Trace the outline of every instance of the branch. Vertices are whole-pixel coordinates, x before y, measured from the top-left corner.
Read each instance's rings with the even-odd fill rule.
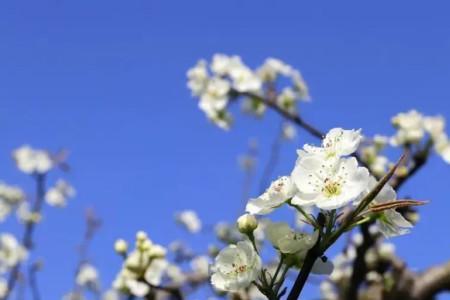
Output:
[[[421,300],[430,299],[434,296],[444,291],[450,291],[450,261],[440,266],[433,267],[418,275],[414,283],[413,295],[413,299]]]
[[[35,178],[36,180],[36,198],[32,210],[32,214],[38,214],[41,212],[44,200],[45,192],[45,181],[46,177],[45,174],[36,174]],[[28,221],[25,225],[25,229],[24,234],[22,240],[22,245],[26,248],[27,252],[33,248],[33,235],[35,228],[36,223],[32,221]],[[6,300],[15,286],[20,272],[21,263],[19,263],[13,267],[10,273],[8,281],[8,288],[6,293],[1,300]]]

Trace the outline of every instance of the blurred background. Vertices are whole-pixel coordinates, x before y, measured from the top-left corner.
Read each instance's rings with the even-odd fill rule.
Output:
[[[72,287],[76,261],[76,246],[83,237],[85,208],[92,206],[104,223],[93,242],[90,256],[100,271],[103,287],[107,289],[122,263],[112,249],[115,239],[124,238],[132,241],[137,230],[146,230],[153,241],[166,244],[175,239],[187,239],[196,251],[204,251],[212,236],[207,234],[189,235],[174,223],[174,212],[188,208],[196,210],[207,227],[221,220],[232,222],[243,210],[241,195],[244,176],[237,163],[238,156],[246,151],[249,138],[256,138],[259,145],[259,163],[267,161],[271,144],[279,129],[279,117],[270,112],[262,121],[239,115],[231,131],[224,132],[208,122],[186,87],[186,71],[200,58],[209,59],[216,52],[239,55],[253,68],[270,56],[279,58],[301,70],[311,90],[312,102],[301,106],[300,114],[325,131],[333,127],[362,128],[365,134],[393,134],[389,119],[398,112],[415,108],[426,114],[440,114],[450,119],[450,25],[448,1],[379,1],[370,3],[358,1],[332,2],[230,0],[226,1],[76,1],[45,0],[41,1],[1,1],[0,11],[0,179],[33,190],[32,180],[17,171],[10,155],[12,150],[24,144],[55,150],[63,148],[70,150],[71,171],[67,178],[77,190],[77,197],[64,209],[46,208],[44,220],[36,232],[36,257],[44,257],[45,266],[38,279],[45,299],[58,299]],[[433,156],[426,168],[406,184],[399,195],[431,200],[430,204],[420,208],[421,219],[412,234],[393,239],[399,253],[412,268],[419,270],[450,259],[448,178],[450,169],[438,156]],[[272,177],[289,173],[296,158],[295,149],[315,140],[300,130],[296,140],[283,144],[281,159]],[[1,231],[19,232],[12,221],[1,225]],[[309,286],[305,299],[317,297],[316,287]],[[258,195],[258,187],[255,183],[250,194]],[[256,177],[261,174],[264,165],[258,164]]]

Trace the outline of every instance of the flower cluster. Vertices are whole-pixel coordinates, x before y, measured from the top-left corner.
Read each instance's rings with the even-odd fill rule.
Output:
[[[448,163],[450,163],[450,142],[445,130],[445,119],[441,116],[426,116],[414,110],[410,111],[398,114],[392,118],[392,123],[397,129],[397,133],[392,137],[390,142],[394,146],[400,146],[416,145],[422,142],[424,138],[427,134],[429,138],[428,141],[433,144],[437,153]]]
[[[190,267],[189,271],[181,269],[178,265],[170,262],[168,256],[168,252],[166,248],[151,241],[145,232],[139,231],[136,235],[136,246],[134,250],[129,251],[127,242],[123,240],[117,240],[114,246],[115,250],[124,260],[122,267],[112,285],[113,289],[120,294],[138,297],[144,297],[152,291],[165,284],[169,284],[175,288],[181,286],[188,280],[202,281],[209,276],[209,257],[202,255],[189,257]],[[177,248],[182,247],[180,244]],[[176,251],[176,249],[171,250]]]
[[[221,128],[229,129],[232,119],[228,107],[230,101],[240,96],[244,96],[243,110],[259,116],[264,113],[266,105],[262,99],[277,94],[275,82],[283,77],[289,79],[289,84],[284,87],[276,98],[272,99],[281,109],[291,112],[296,111],[296,102],[300,100],[309,100],[308,89],[300,72],[278,59],[269,58],[259,67],[254,70],[244,64],[239,56],[229,56],[222,54],[215,54],[212,59],[211,63],[201,60],[187,72],[188,86],[193,96],[199,98],[199,107],[209,119]]]
[[[302,268],[308,251],[320,241],[319,235],[326,235],[325,240],[331,236],[336,225],[336,216],[341,215],[345,207],[361,207],[354,221],[367,219],[376,220],[379,230],[388,237],[406,233],[412,225],[400,214],[392,208],[378,209],[381,205],[387,204],[392,205],[396,200],[396,192],[387,184],[383,184],[380,191],[372,196],[367,204],[361,204],[376,187],[378,183],[365,167],[360,166],[355,155],[363,139],[360,130],[345,130],[341,128],[334,128],[327,133],[320,147],[306,144],[298,153],[298,157],[293,170],[290,176],[283,176],[273,182],[265,192],[257,198],[249,200],[246,207],[247,214],[240,217],[237,222],[239,231],[248,237],[248,240],[234,242],[218,254],[213,270],[212,283],[216,288],[229,291],[241,290],[248,287],[250,283],[260,279],[260,283],[256,283],[261,292],[268,296],[278,295],[280,286],[272,284],[277,281],[283,282],[284,278],[275,278],[271,280],[265,279],[268,275],[259,258],[255,234],[259,223],[253,215],[267,215],[286,203],[299,211],[303,221],[313,226],[313,233],[299,232],[293,229],[285,222],[264,221],[264,235],[284,260],[280,265],[285,264],[287,269],[291,267]],[[322,258],[317,258],[310,272],[321,274],[330,274],[333,270],[333,264]],[[315,209],[319,210],[319,216],[322,215],[322,221],[309,214]],[[327,232],[323,232],[324,225],[328,228]]]

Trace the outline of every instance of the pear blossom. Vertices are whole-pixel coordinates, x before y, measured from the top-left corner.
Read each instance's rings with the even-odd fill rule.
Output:
[[[150,292],[150,287],[146,283],[133,279],[128,279],[125,281],[125,285],[132,295],[143,298],[144,297]]]
[[[186,281],[187,277],[186,275],[180,267],[174,264],[169,264],[166,269],[166,275],[169,280],[170,280],[171,284],[177,285],[181,285],[182,284]]]
[[[296,194],[297,190],[290,177],[284,176],[278,179],[272,183],[268,189],[261,195],[258,198],[252,199],[247,203],[246,207],[246,211],[251,214],[267,214],[271,212],[276,208],[282,205]]]
[[[196,212],[192,210],[185,210],[176,214],[176,221],[185,228],[191,233],[197,233],[201,230],[202,226],[202,223],[198,216]]]
[[[20,188],[13,186],[8,185],[4,183],[0,182],[0,221],[3,221],[16,206],[22,202],[25,198],[25,194]]]
[[[282,75],[287,77],[291,75],[292,69],[292,67],[280,60],[272,57],[266,59],[262,66],[256,71],[259,78],[263,81],[275,81],[279,75]]]
[[[379,213],[380,215],[377,220],[380,232],[387,237],[391,237],[408,233],[413,226],[410,222],[409,222],[399,213],[394,209],[389,209],[383,211]],[[396,192],[390,185],[386,184],[370,204],[371,205],[381,204],[383,203],[395,201],[397,198]],[[367,188],[355,202],[355,205],[359,203],[363,198],[366,195],[377,185],[377,181],[374,177],[370,177],[369,179]]]
[[[93,288],[91,289],[97,290],[99,287],[99,277],[98,272],[96,268],[90,264],[86,263],[82,264],[78,272],[75,280],[77,284],[78,285],[84,287]]]
[[[244,66],[240,57],[235,55],[234,56],[230,56],[223,54],[218,53],[220,54],[215,54],[212,59],[211,65],[211,69],[214,74],[221,76],[229,75],[232,69],[245,67]]]
[[[283,222],[268,222],[266,229],[266,234],[268,239],[276,249],[285,254],[296,254],[297,256],[304,257],[309,249],[313,247],[317,240],[318,236],[318,231],[311,235],[304,233],[297,232],[290,228],[288,224]]]
[[[19,221],[19,222],[24,223],[38,223],[42,220],[42,216],[39,212],[33,211],[28,202],[23,202],[21,203],[20,203],[17,209],[16,214]]]
[[[415,110],[411,110],[405,113],[400,113],[392,118],[392,123],[397,129],[396,135],[392,139],[392,144],[396,146],[411,143],[417,143],[423,138],[425,133],[424,128],[424,122],[423,115]]]
[[[157,259],[153,259],[147,269],[146,269],[144,277],[147,282],[153,285],[158,285],[160,284],[165,273],[169,265],[167,261],[165,259],[159,258]]]
[[[117,291],[111,289],[103,293],[101,300],[120,300],[120,296]]]
[[[282,135],[283,139],[287,140],[289,141],[294,139],[297,134],[295,127],[288,123],[284,124],[283,123],[282,131]]]
[[[294,89],[298,95],[299,99],[306,101],[310,101],[309,89],[301,74],[298,70],[294,70],[291,75],[291,77]]]
[[[188,80],[188,86],[194,96],[200,96],[204,91],[207,85],[209,78],[207,67],[207,62],[204,60],[199,60],[196,65],[192,68],[188,70],[187,74]]]
[[[13,151],[13,157],[19,170],[27,174],[35,174],[33,173],[42,174],[47,173],[53,166],[53,161],[50,155],[47,151],[42,150],[34,149],[27,145],[25,145]]]
[[[285,87],[279,94],[276,99],[276,102],[278,106],[284,110],[293,113],[296,111],[295,103],[296,105],[297,96],[293,89],[290,87]]]
[[[209,270],[210,260],[208,256],[202,255],[198,256],[191,260],[190,265],[193,271],[198,275],[204,277],[208,276],[209,272]]]
[[[114,250],[119,254],[126,254],[128,250],[128,243],[124,240],[122,239],[118,239],[114,244]]]
[[[4,298],[8,293],[8,284],[6,280],[2,278],[0,278],[0,298]]]
[[[248,287],[258,276],[262,266],[261,259],[253,248],[252,244],[248,241],[242,241],[234,245],[230,245],[221,251],[217,256],[214,264],[212,268],[213,274],[211,278],[212,285],[219,290],[228,291],[236,291]]]
[[[424,116],[423,121],[424,129],[430,134],[431,138],[435,139],[440,137],[439,136],[443,133],[444,133],[445,127],[445,118],[439,115],[437,116]]]
[[[337,160],[324,160],[323,155],[302,155],[299,159],[291,175],[291,177],[299,192],[293,198],[291,202],[295,205],[304,206],[316,205],[318,208],[327,210],[340,208],[354,200],[366,189],[369,177],[369,173],[367,169],[363,167],[359,167],[357,161],[354,157],[348,158],[341,158]]]
[[[355,152],[358,148],[362,140],[361,130],[345,130],[341,128],[333,128],[327,133],[322,142],[322,147],[317,147],[309,145],[308,144],[304,146],[304,151],[311,154],[318,154],[322,155],[326,158],[338,158],[344,156],[350,155]]]
[[[2,233],[4,234],[0,234],[0,273],[4,273],[9,269],[15,266],[23,261],[27,258],[28,254],[26,250],[17,240],[12,234],[6,233]]]
[[[61,179],[56,182],[55,186],[50,188],[47,192],[45,196],[46,201],[49,205],[59,207],[64,207],[67,203],[67,199],[69,198],[73,198],[75,195],[75,190],[70,184],[65,181]]]

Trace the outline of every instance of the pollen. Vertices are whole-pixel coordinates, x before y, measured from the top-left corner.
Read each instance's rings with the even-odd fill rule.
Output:
[[[322,191],[328,199],[334,196],[338,196],[341,192],[341,185],[339,182],[335,182],[327,180],[325,180],[325,184],[322,190]]]

